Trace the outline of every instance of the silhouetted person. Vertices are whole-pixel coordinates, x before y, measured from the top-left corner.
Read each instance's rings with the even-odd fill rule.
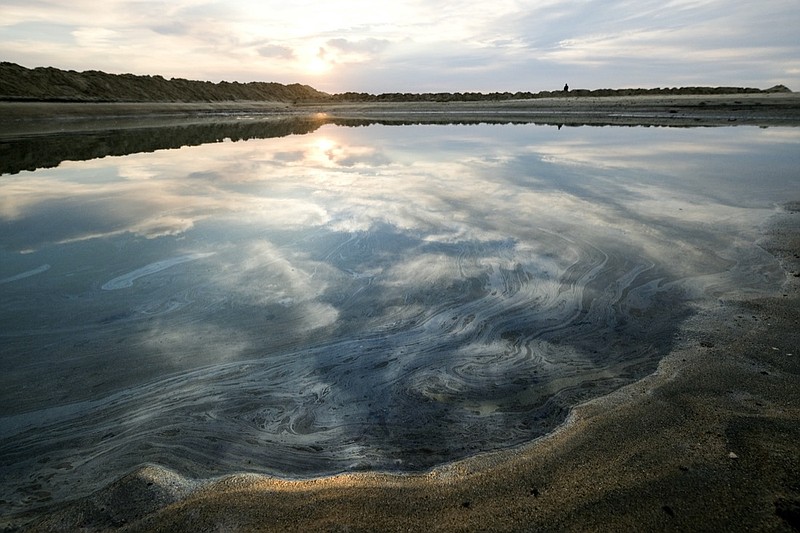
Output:
[[[564,87],[563,91],[565,92],[569,92],[569,88],[568,84],[565,84]]]

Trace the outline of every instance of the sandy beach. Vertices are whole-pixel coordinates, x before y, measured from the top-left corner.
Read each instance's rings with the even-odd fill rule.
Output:
[[[352,473],[311,480],[286,480],[247,473],[209,480],[192,480],[154,465],[145,466],[84,499],[0,519],[6,531],[104,531],[409,531],[791,531],[800,529],[800,251],[800,204],[793,202],[777,210],[763,232],[759,245],[779,259],[786,276],[781,292],[772,296],[730,295],[693,315],[682,325],[676,347],[650,376],[606,396],[579,405],[555,432],[525,445],[461,460],[421,474]],[[331,120],[517,120],[563,125],[718,126],[723,125],[800,126],[800,97],[795,94],[757,95],[556,99],[488,103],[291,106],[282,104],[42,104],[0,103],[0,131],[26,135],[71,129],[124,127],[125,119],[146,114],[157,122],[202,113],[324,114]]]

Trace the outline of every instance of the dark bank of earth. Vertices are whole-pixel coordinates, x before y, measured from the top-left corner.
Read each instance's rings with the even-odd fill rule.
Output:
[[[29,69],[13,63],[1,62],[0,67],[0,100],[80,102],[183,102],[248,101],[286,101],[325,98],[325,94],[309,86],[298,84],[285,85],[277,83],[254,82],[250,83],[226,82],[215,83],[174,78],[169,80],[159,76],[142,76],[130,74],[115,75],[97,71],[76,72],[57,69],[53,67]]]
[[[727,94],[767,94],[792,92],[781,84],[766,89],[731,87],[698,87],[635,89],[610,89],[532,92],[528,91],[483,93],[472,92],[438,93],[390,93],[376,94],[351,92],[328,94],[302,84],[283,84],[271,82],[254,82],[244,83],[223,81],[218,83],[174,78],[168,80],[161,76],[146,76],[130,74],[110,74],[99,71],[67,71],[51,67],[28,68],[9,62],[0,62],[0,100],[11,101],[92,102],[221,102],[225,101],[324,102],[451,102],[496,101],[544,98],[558,96],[585,97],[632,96],[712,95]]]

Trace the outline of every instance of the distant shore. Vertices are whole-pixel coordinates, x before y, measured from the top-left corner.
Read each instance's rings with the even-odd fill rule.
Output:
[[[88,120],[94,128],[119,128],[136,119],[163,120],[191,119],[222,120],[238,115],[285,116],[320,114],[332,119],[357,119],[438,122],[467,119],[476,121],[497,122],[505,121],[573,125],[719,126],[743,124],[758,126],[800,126],[800,93],[758,93],[752,94],[606,96],[568,96],[530,99],[465,102],[376,102],[298,103],[253,101],[211,102],[129,102],[109,103],[0,101],[0,133],[6,135],[44,131],[68,131],[72,128],[85,128]]]
[[[708,95],[676,95],[602,96],[569,96],[520,100],[459,102],[353,103],[299,106],[301,108],[324,112],[334,117],[351,118],[359,117],[382,118],[415,117],[422,119],[438,116],[473,116],[498,120],[504,119],[570,125],[646,125],[663,126],[730,125],[737,122],[755,125],[800,125],[800,94],[791,93],[758,94]]]

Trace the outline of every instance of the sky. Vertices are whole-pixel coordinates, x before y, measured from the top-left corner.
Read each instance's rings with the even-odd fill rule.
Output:
[[[284,0],[0,0],[0,59],[28,67],[49,66],[78,71],[91,70],[217,81],[304,83],[326,92],[388,92],[525,91],[558,90],[566,83],[575,88],[679,87],[688,85],[770,87],[779,83],[800,91],[800,4],[795,0],[480,0],[299,0],[291,2]]]

